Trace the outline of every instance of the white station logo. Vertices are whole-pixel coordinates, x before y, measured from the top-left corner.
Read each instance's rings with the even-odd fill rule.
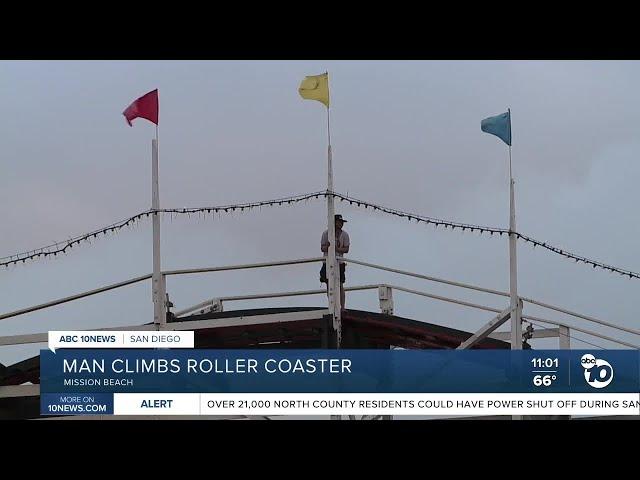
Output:
[[[586,382],[592,387],[600,389],[605,387],[611,383],[614,375],[613,368],[610,363],[602,359],[597,359],[591,354],[584,354],[581,359],[581,364],[584,369],[584,374]]]

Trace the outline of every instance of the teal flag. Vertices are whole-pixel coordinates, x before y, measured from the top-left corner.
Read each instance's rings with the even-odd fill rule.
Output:
[[[510,110],[508,112],[495,116],[487,118],[481,121],[481,129],[482,131],[496,136],[503,140],[507,145],[511,146],[512,142],[511,129]]]

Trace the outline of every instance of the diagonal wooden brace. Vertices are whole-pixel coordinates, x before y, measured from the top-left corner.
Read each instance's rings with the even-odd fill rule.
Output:
[[[510,319],[511,315],[511,306],[501,312],[494,318],[475,333],[468,339],[459,345],[456,349],[468,349],[488,336],[500,326]]]

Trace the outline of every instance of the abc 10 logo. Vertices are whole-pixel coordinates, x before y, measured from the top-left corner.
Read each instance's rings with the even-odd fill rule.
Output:
[[[591,354],[586,354],[581,357],[581,365],[584,370],[584,376],[587,383],[594,388],[600,389],[606,387],[612,382],[614,375],[613,368],[610,363],[605,360],[595,358],[595,356]]]

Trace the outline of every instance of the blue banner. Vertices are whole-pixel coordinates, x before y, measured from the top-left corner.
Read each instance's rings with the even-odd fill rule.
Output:
[[[41,390],[44,404],[45,394],[76,394],[83,398],[84,394],[115,393],[382,393],[636,393],[640,391],[640,352],[631,350],[526,350],[520,351],[498,350],[122,350],[75,350],[41,351]],[[66,400],[47,396],[47,405],[64,405]]]

